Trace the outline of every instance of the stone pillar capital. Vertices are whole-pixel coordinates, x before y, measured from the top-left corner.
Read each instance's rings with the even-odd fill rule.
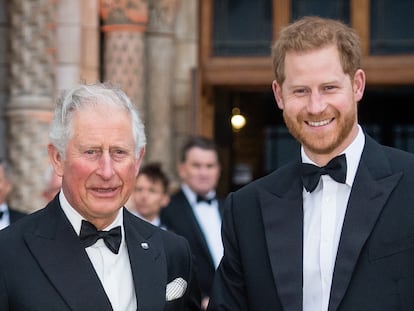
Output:
[[[134,32],[145,32],[148,20],[148,0],[100,0],[100,16],[103,22],[102,31],[105,32],[123,31]]]
[[[149,0],[150,5],[149,6],[149,23],[148,28],[150,32],[163,33],[172,33],[174,30],[174,26],[178,8],[179,0]]]

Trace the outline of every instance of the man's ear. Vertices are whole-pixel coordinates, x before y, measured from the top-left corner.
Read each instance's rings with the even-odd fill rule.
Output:
[[[275,79],[272,83],[272,88],[275,100],[276,100],[277,105],[279,109],[283,110],[284,108],[284,106],[282,94],[282,89],[281,85],[278,84],[276,80]]]
[[[63,160],[62,156],[55,146],[51,144],[49,144],[48,147],[48,153],[51,164],[53,167],[55,171],[58,176],[63,176]]]
[[[140,167],[146,151],[146,148],[144,147],[140,150],[139,157],[140,158],[136,159],[135,164],[135,174],[136,178],[138,176]]]
[[[365,88],[366,80],[365,72],[361,69],[358,69],[355,74],[354,76],[353,83],[353,88],[355,96],[355,101],[358,102],[362,99]]]

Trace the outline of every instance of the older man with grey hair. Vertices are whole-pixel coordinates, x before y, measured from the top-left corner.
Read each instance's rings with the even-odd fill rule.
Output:
[[[199,290],[192,276],[192,256],[187,241],[183,238],[154,226],[132,215],[124,206],[132,192],[145,150],[146,141],[143,124],[136,109],[122,90],[107,84],[86,85],[82,84],[62,94],[57,103],[50,131],[49,157],[56,173],[62,177],[61,191],[46,207],[30,215],[14,226],[0,233],[0,309],[20,311],[68,310],[89,311],[124,311],[199,310]]]

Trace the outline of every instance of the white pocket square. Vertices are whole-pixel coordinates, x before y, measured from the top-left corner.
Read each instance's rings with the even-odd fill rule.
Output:
[[[179,298],[183,296],[185,292],[187,287],[187,282],[182,278],[180,277],[175,279],[171,282],[167,284],[166,289],[166,301],[171,301]]]

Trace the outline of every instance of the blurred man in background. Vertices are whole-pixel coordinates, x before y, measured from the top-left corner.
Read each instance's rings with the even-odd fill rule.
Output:
[[[25,213],[14,210],[8,205],[7,199],[13,188],[13,179],[11,169],[8,165],[4,160],[0,159],[0,230],[8,226],[16,221],[26,215]]]
[[[208,138],[196,136],[191,138],[183,145],[180,162],[177,167],[181,183],[181,187],[178,192],[172,195],[170,203],[161,213],[161,220],[169,230],[183,236],[189,241],[196,263],[196,275],[202,291],[202,307],[206,308],[209,298],[214,274],[223,254],[223,248],[220,235],[221,223],[221,217],[223,206],[222,201],[216,197],[216,188],[220,175],[220,169],[218,150],[216,144]]]

